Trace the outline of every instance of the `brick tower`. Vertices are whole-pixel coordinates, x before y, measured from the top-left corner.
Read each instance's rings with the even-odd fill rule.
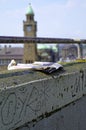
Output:
[[[24,35],[26,37],[36,37],[37,27],[37,23],[34,19],[34,14],[33,10],[31,6],[31,4],[29,4],[26,15],[26,21],[23,21],[23,25]],[[36,43],[25,43],[24,46],[24,51],[23,62],[26,63],[31,63],[35,61],[37,57],[37,47]]]

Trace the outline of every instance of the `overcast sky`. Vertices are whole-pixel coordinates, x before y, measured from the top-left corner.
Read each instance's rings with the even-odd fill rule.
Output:
[[[38,27],[37,36],[44,37],[48,37],[67,38],[86,38],[86,0],[0,0],[0,36],[4,35],[17,36],[23,36],[23,20],[27,19],[26,18],[25,13],[26,15],[27,8],[29,4],[30,2],[31,4],[35,14],[35,19],[37,22]]]

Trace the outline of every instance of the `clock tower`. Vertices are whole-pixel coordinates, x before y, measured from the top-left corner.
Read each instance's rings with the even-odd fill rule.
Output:
[[[37,23],[34,19],[34,14],[33,10],[31,6],[31,4],[29,4],[26,15],[26,21],[23,21],[23,25],[24,35],[26,37],[36,37],[37,27]],[[35,61],[37,57],[37,47],[36,43],[25,43],[24,46],[24,51],[23,62],[26,63],[31,63]]]

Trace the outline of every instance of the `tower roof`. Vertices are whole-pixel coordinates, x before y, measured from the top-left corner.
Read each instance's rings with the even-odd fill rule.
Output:
[[[26,15],[34,15],[34,12],[32,8],[30,2],[29,5],[27,9]]]

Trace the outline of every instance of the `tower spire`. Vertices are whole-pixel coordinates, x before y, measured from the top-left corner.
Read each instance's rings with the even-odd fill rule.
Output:
[[[34,12],[32,8],[31,3],[29,3],[29,5],[27,9],[26,15],[34,15]]]

